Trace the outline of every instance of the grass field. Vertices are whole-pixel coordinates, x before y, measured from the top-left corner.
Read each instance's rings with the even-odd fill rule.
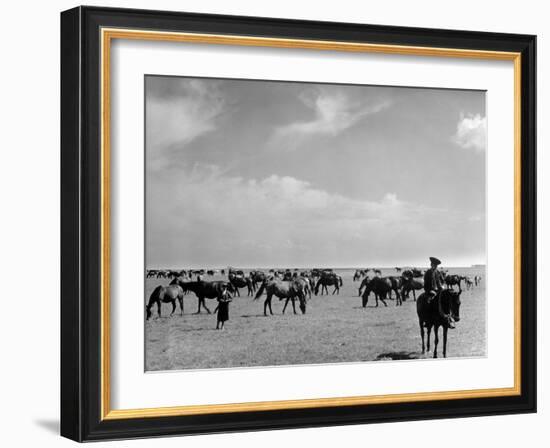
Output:
[[[421,344],[415,303],[411,297],[400,307],[395,307],[395,301],[388,301],[388,306],[375,308],[372,294],[366,309],[361,308],[361,298],[357,296],[359,283],[352,281],[353,270],[340,270],[344,283],[339,295],[313,296],[307,305],[307,313],[303,316],[297,307],[297,315],[293,314],[291,306],[287,307],[286,314],[281,315],[284,303],[273,298],[273,316],[263,317],[264,294],[258,301],[246,296],[246,289],[241,289],[241,297],[235,297],[230,305],[229,318],[223,331],[216,331],[216,315],[193,314],[197,309],[197,299],[192,292],[184,298],[185,315],[180,317],[179,308],[170,318],[171,305],[163,303],[163,317],[158,319],[155,306],[152,320],[145,321],[145,338],[146,370],[194,369],[305,364],[414,359],[431,356],[421,354]],[[461,318],[456,329],[449,331],[447,357],[478,357],[486,355],[486,315],[485,278],[480,285],[462,293]],[[156,285],[170,283],[167,279],[146,279],[146,302]],[[470,268],[460,269],[449,269],[449,273],[480,274],[485,277],[483,270]],[[213,312],[217,302],[213,300],[206,300],[207,305]],[[382,275],[395,275],[395,271],[385,270]],[[442,337],[438,353],[442,356]],[[207,279],[223,279],[219,276]]]

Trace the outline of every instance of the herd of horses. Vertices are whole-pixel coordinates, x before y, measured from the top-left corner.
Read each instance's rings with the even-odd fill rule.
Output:
[[[184,296],[189,293],[194,293],[198,300],[197,315],[203,309],[210,315],[210,310],[206,304],[206,299],[218,299],[228,292],[240,297],[240,289],[246,288],[247,294],[257,300],[265,293],[266,297],[263,304],[264,316],[273,315],[272,300],[273,296],[285,301],[282,313],[284,314],[290,302],[296,315],[296,301],[302,314],[306,313],[307,302],[312,298],[312,294],[329,294],[328,287],[334,287],[331,295],[338,294],[343,283],[342,277],[331,269],[291,270],[276,270],[272,269],[267,272],[256,270],[247,272],[230,268],[218,270],[147,270],[147,278],[171,278],[169,285],[159,285],[153,291],[146,306],[146,320],[151,319],[154,306],[161,317],[161,303],[172,304],[171,316],[175,313],[179,302],[180,314],[184,314]],[[374,295],[376,308],[381,301],[387,307],[387,299],[394,300],[397,307],[410,297],[411,291],[416,305],[422,342],[422,353],[430,349],[430,330],[434,329],[434,357],[437,357],[438,333],[439,327],[443,327],[443,356],[446,357],[447,333],[450,327],[449,322],[459,322],[460,297],[463,283],[467,290],[479,285],[481,276],[472,277],[439,271],[446,287],[433,301],[425,293],[416,298],[416,291],[423,290],[424,286],[423,280],[424,272],[415,268],[406,269],[396,268],[396,275],[383,276],[379,269],[366,269],[356,270],[353,276],[353,282],[359,282],[358,294],[362,299],[363,309],[367,306],[370,294]],[[206,280],[204,276],[213,276],[217,274],[226,276],[225,280]],[[425,344],[425,330],[427,334],[427,344]],[[372,270],[373,276],[368,275]]]

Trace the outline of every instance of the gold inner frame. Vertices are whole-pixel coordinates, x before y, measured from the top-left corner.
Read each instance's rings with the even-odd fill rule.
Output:
[[[101,294],[101,407],[101,420],[208,414],[219,413],[293,409],[423,401],[511,396],[521,394],[521,245],[521,53],[459,49],[311,40],[268,38],[241,36],[148,31],[133,29],[101,28],[101,212]],[[110,97],[110,52],[112,39],[162,41],[227,45],[287,48],[425,56],[499,60],[513,61],[514,65],[514,359],[514,386],[506,388],[396,394],[254,402],[131,409],[110,409],[110,386],[110,217]]]

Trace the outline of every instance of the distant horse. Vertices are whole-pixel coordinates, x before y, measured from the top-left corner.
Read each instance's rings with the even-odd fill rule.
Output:
[[[474,282],[475,286],[479,286],[479,285],[481,282],[482,277],[478,275],[475,275],[474,278]]]
[[[323,273],[320,277],[315,287],[315,295],[319,294],[319,288],[321,285],[321,296],[324,290],[328,296],[328,286],[333,286],[335,287],[333,291],[332,295],[339,293],[340,286],[343,286],[343,282],[342,277],[336,274],[332,273]]]
[[[286,299],[282,313],[284,314],[289,301],[291,301],[294,313],[296,315],[295,298],[299,298],[299,306],[302,314],[306,314],[306,300],[305,295],[306,279],[298,277],[289,281],[286,281],[275,278],[270,280],[264,280],[254,298],[256,301],[261,295],[265,289],[267,296],[264,302],[264,315],[267,316],[267,308],[269,307],[270,314],[273,315],[271,303],[273,295],[277,296],[281,300]]]
[[[455,291],[451,289],[442,290],[439,295],[430,300],[426,294],[421,294],[417,301],[417,312],[422,342],[422,354],[426,351],[424,339],[424,328],[427,327],[427,350],[430,351],[430,337],[432,326],[434,329],[434,350],[433,357],[437,359],[437,348],[439,340],[438,330],[440,326],[443,327],[443,357],[446,357],[447,335],[448,330],[451,320],[457,323],[460,319],[459,311],[461,302],[460,297],[461,291]]]
[[[381,276],[381,270],[379,269],[374,269],[373,271],[375,275]]]
[[[401,273],[402,269],[403,268],[397,267],[395,267],[395,269],[397,273]]]
[[[178,285],[172,285],[166,286],[158,285],[150,296],[148,303],[146,307],[147,321],[152,315],[151,308],[157,303],[158,316],[161,317],[161,303],[172,303],[172,310],[171,315],[173,315],[176,309],[176,300],[179,301],[181,316],[184,312],[183,299],[184,294],[182,288]]]
[[[473,283],[472,279],[468,276],[464,276],[463,279],[465,283],[466,289],[467,290],[469,290],[473,288]]]
[[[255,291],[255,285],[250,277],[245,277],[244,274],[236,274],[231,271],[228,275],[228,279],[237,295],[240,296],[239,288],[247,287],[247,295],[252,296]]]
[[[201,305],[209,314],[211,313],[205,302],[205,299],[216,299],[222,296],[226,290],[232,291],[232,287],[230,283],[223,281],[192,281],[179,283],[180,287],[186,291],[191,291],[198,297],[198,308],[195,314],[199,314],[201,311]]]
[[[386,307],[387,305],[386,300],[394,287],[390,278],[386,277],[382,278],[378,277],[374,277],[367,283],[364,291],[362,295],[362,305],[364,309],[368,303],[368,298],[371,292],[375,293],[376,307],[380,306],[378,304],[379,299]],[[398,290],[394,290],[396,291],[396,306],[402,305],[401,297]]]

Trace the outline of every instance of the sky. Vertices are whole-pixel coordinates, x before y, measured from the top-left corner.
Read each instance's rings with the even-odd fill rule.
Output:
[[[320,267],[427,266],[429,256],[440,257],[445,267],[485,263],[486,120],[485,92],[479,91],[247,80],[145,76],[146,267],[216,268],[225,267]]]

